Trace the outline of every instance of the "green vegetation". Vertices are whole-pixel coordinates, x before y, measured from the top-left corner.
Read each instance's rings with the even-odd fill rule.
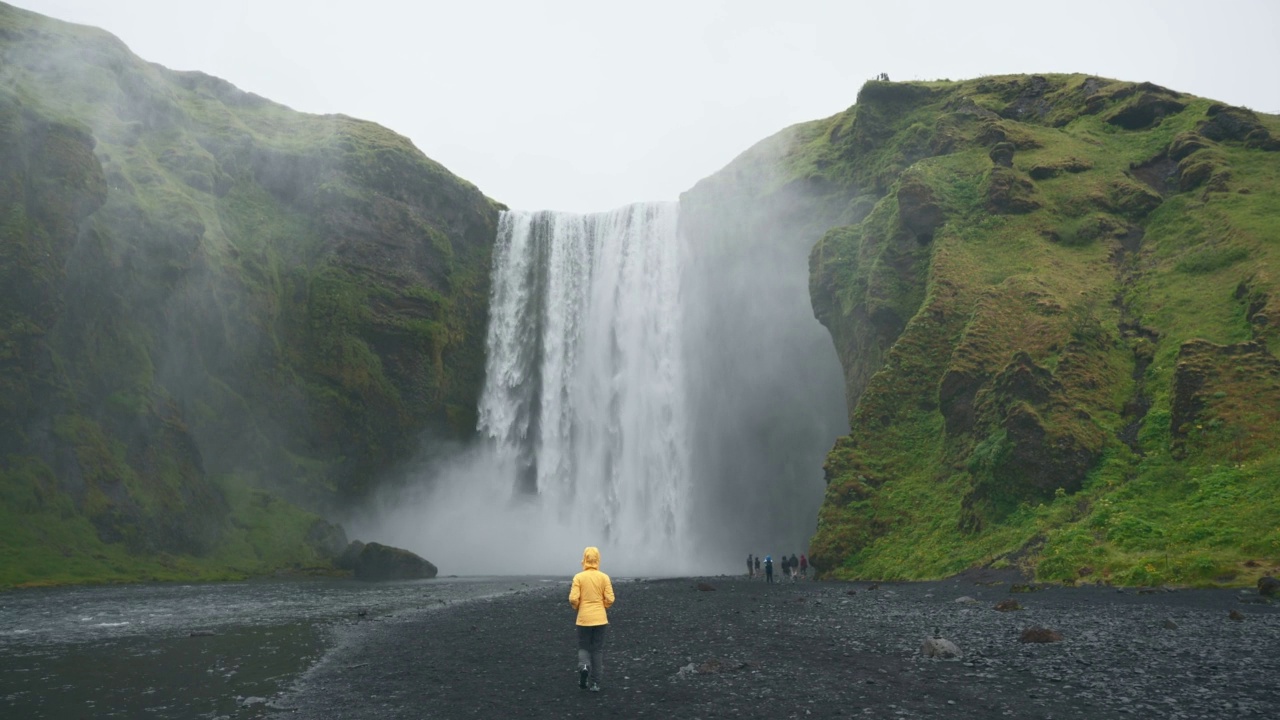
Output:
[[[1280,362],[1276,358],[1277,241],[1280,237],[1280,120],[1157,87],[1081,76],[1012,76],[953,83],[868,83],[848,112],[804,127],[784,163],[791,176],[863,203],[870,190],[875,206],[852,225],[833,229],[813,249],[811,287],[816,315],[831,331],[848,377],[852,430],[827,457],[828,489],[810,554],[825,575],[846,578],[933,579],[976,566],[1019,567],[1041,580],[1065,582],[1236,584],[1279,569],[1277,470],[1280,466]]]
[[[117,39],[95,28],[65,24],[0,3],[0,309],[0,522],[0,585],[176,577],[226,577],[317,564],[312,512],[330,512],[371,492],[382,472],[405,459],[422,436],[457,437],[473,431],[481,381],[490,253],[499,206],[419,152],[407,139],[375,124],[346,117],[301,114],[200,73],[170,71],[138,59]]]
[[[49,469],[37,461],[28,461],[0,473],[0,588],[64,584],[178,580],[230,580],[284,570],[301,573],[332,572],[331,560],[311,542],[312,530],[319,518],[248,484],[242,478],[226,477],[216,480],[229,505],[231,521],[209,554],[140,552],[126,541],[105,542],[98,527],[59,486]]]

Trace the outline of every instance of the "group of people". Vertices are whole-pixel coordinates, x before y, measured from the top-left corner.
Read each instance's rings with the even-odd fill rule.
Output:
[[[794,582],[800,578],[806,578],[809,565],[807,557],[802,553],[798,558],[793,554],[789,557],[784,555],[780,561],[783,577]],[[765,555],[763,562],[760,557],[749,554],[747,560],[748,578],[752,579],[762,576],[768,584],[773,582],[774,568],[774,562],[771,555]]]

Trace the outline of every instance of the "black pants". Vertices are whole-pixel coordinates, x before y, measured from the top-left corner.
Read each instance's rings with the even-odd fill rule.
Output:
[[[577,626],[579,666],[586,666],[590,668],[589,678],[591,682],[598,683],[602,682],[604,669],[603,652],[605,637],[608,624],[595,626]]]

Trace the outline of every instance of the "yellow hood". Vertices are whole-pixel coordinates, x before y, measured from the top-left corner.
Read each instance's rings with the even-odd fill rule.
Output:
[[[584,549],[582,564],[583,570],[594,569],[598,570],[600,562],[600,553],[597,547],[588,547]]]

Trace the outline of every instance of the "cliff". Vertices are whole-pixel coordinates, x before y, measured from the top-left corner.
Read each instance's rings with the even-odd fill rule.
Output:
[[[377,475],[415,450],[421,437],[454,438],[470,433],[481,383],[490,250],[500,206],[420,153],[407,139],[368,121],[298,113],[198,72],[175,72],[141,61],[111,34],[0,5],[0,472],[0,583],[234,574],[323,562],[342,533],[315,516],[367,495]]]
[[[1280,568],[1280,421],[1279,301],[1280,119],[1151,85],[1083,76],[1032,75],[955,82],[867,83],[848,112],[784,130],[681,196],[687,326],[707,355],[689,378],[694,412],[695,511],[708,533],[735,545],[792,534],[822,493],[814,462],[834,436],[810,559],[824,575],[845,578],[935,578],[978,567],[1015,568],[1046,581],[1129,583],[1241,583]],[[323,517],[362,500],[422,443],[470,436],[482,380],[491,250],[500,206],[387,129],[354,118],[301,114],[201,73],[171,71],[136,58],[115,37],[0,4],[0,584],[231,576],[327,564],[346,538]],[[806,316],[805,291],[829,339]],[[744,515],[771,519],[725,531]]]
[[[825,575],[847,578],[934,578],[976,567],[1016,567],[1042,580],[1141,584],[1246,582],[1280,562],[1280,532],[1273,521],[1280,502],[1280,366],[1275,321],[1280,301],[1280,119],[1156,86],[1083,76],[1039,75],[928,83],[868,82],[848,112],[805,127],[809,140],[792,146],[785,161],[792,175],[868,209],[863,219],[829,230],[811,251],[810,288],[815,315],[831,332],[844,369],[851,433],[837,442],[825,461],[827,488],[810,552]]]

